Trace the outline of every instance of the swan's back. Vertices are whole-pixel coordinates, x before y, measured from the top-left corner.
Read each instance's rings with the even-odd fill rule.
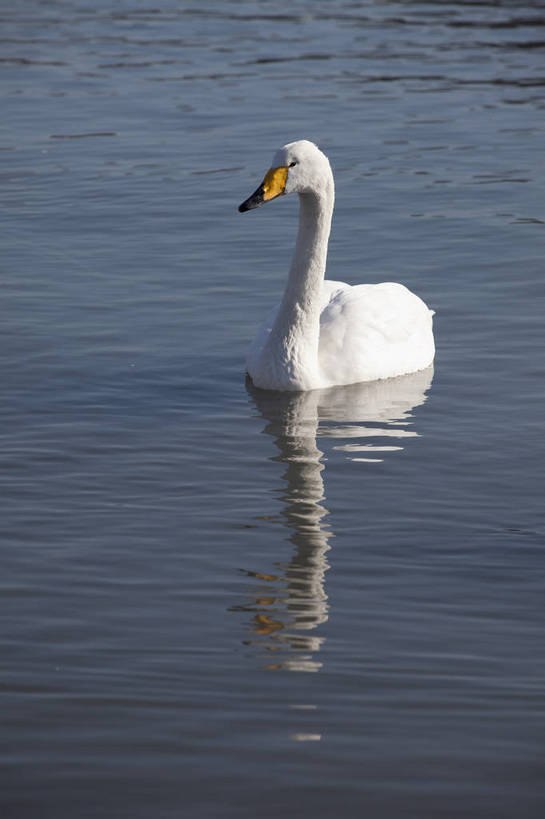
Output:
[[[396,376],[416,371],[429,365],[434,356],[434,344],[432,328],[432,313],[421,299],[401,284],[388,282],[374,285],[366,284],[351,286],[341,282],[324,281],[320,319],[319,362],[320,370],[326,384],[352,383]]]

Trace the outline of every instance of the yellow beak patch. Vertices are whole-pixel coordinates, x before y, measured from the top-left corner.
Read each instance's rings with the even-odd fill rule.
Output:
[[[262,184],[263,190],[263,200],[268,201],[280,195],[284,194],[288,171],[288,167],[284,166],[279,166],[281,167],[271,168],[266,174]]]

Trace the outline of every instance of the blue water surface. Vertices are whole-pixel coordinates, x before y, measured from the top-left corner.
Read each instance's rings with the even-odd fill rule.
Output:
[[[379,819],[538,819],[544,811],[543,722],[543,262],[545,240],[545,5],[537,2],[310,2],[172,2],[28,0],[0,12],[2,260],[1,543],[2,815],[9,819],[106,817],[220,819],[361,816]],[[433,369],[400,379],[296,395],[259,391],[244,377],[244,352],[258,325],[281,294],[296,232],[297,202],[287,198],[241,216],[236,206],[256,188],[279,145],[303,137],[317,142],[333,163],[337,197],[328,263],[328,277],[353,283],[401,280],[434,308],[437,355]]]

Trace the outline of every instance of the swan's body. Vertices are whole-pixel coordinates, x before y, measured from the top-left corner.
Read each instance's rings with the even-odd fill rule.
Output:
[[[267,389],[302,391],[387,378],[422,370],[431,364],[435,353],[432,325],[432,313],[421,299],[399,283],[351,286],[342,282],[324,281],[327,251],[334,200],[333,176],[327,158],[312,142],[300,141],[286,145],[275,155],[272,167],[259,189],[239,208],[243,212],[284,193],[298,192],[300,202],[299,227],[295,251],[282,301],[273,311],[250,347],[247,359],[247,370],[256,386]]]

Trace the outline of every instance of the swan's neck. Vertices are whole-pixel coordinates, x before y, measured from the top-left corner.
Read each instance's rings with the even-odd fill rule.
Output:
[[[300,194],[299,226],[295,250],[283,298],[268,341],[270,352],[274,351],[277,362],[291,382],[292,388],[308,389],[309,379],[316,383],[318,364],[319,327],[322,285],[325,273],[328,242],[334,201],[333,179],[317,192]]]

